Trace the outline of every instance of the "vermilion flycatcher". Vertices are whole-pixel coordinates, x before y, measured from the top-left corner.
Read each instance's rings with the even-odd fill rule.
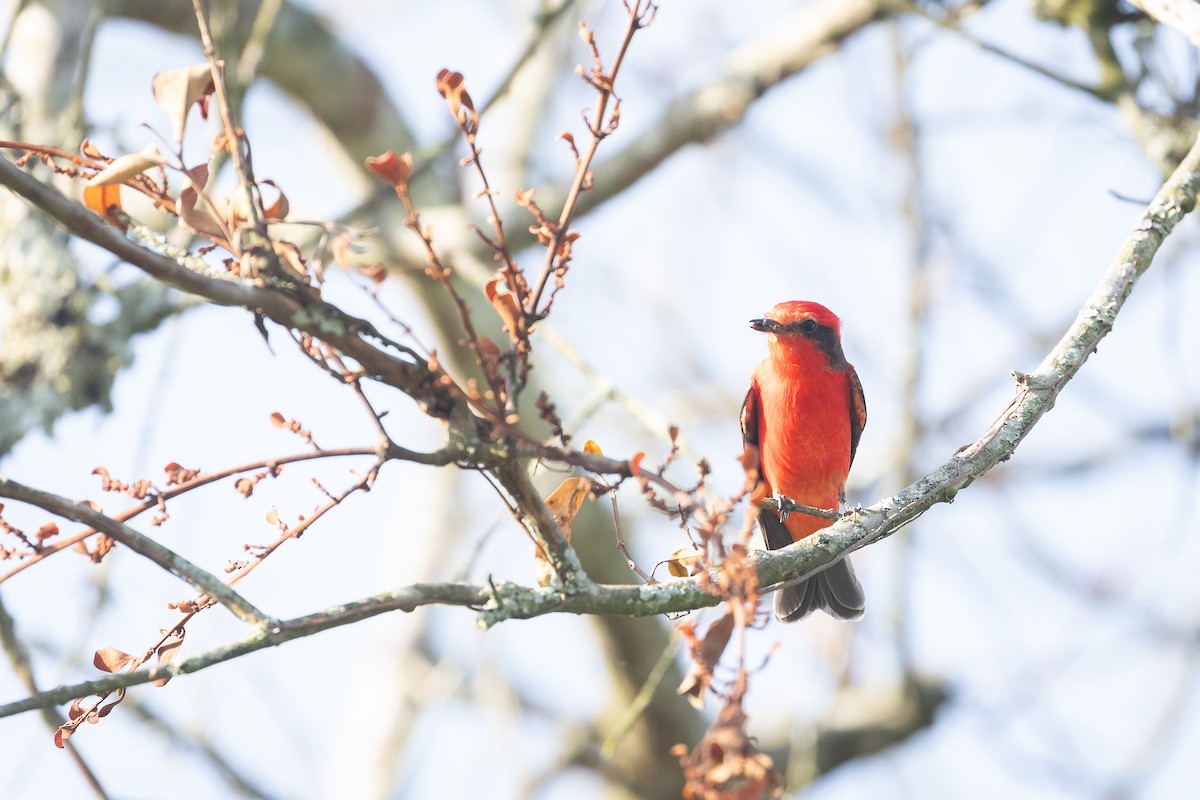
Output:
[[[785,496],[800,504],[836,511],[845,498],[844,486],[867,416],[862,387],[854,367],[847,362],[840,343],[840,319],[820,303],[791,300],[774,306],[763,319],[750,320],[751,329],[767,333],[769,356],[752,371],[751,384],[742,408],[741,425],[745,445],[758,447],[761,479],[768,495]],[[818,608],[841,620],[860,619],[866,603],[863,592],[849,561],[843,558],[802,582],[786,585],[776,593],[775,615],[784,622],[799,620]],[[778,549],[816,533],[831,521],[795,511],[782,520],[780,512],[764,509],[758,519],[768,549]]]

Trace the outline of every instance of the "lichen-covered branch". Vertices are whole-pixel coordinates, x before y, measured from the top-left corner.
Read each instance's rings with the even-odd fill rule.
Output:
[[[436,416],[465,418],[469,413],[464,403],[454,400],[436,387],[436,377],[414,351],[379,334],[369,322],[351,316],[334,306],[290,287],[232,279],[207,269],[202,261],[171,249],[165,241],[149,242],[156,250],[125,237],[87,209],[29,175],[5,159],[0,159],[0,183],[44,211],[72,234],[93,243],[163,283],[204,298],[217,305],[242,307],[286,327],[305,331],[357,361],[369,376],[402,390],[431,409]]]

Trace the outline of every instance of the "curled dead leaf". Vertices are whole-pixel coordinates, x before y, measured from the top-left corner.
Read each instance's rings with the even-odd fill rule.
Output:
[[[684,577],[697,574],[703,563],[703,550],[692,547],[685,547],[677,550],[668,558],[658,563],[665,564],[669,573],[675,577]]]
[[[185,630],[181,628],[175,630],[171,637],[156,649],[157,665],[162,668],[169,665],[178,653],[184,639]],[[150,681],[154,685],[160,687],[165,685],[169,682],[171,675]]]
[[[100,186],[119,185],[153,167],[165,165],[167,162],[155,145],[151,144],[137,152],[121,155],[116,158],[104,169],[86,181],[86,186]]]
[[[155,100],[171,121],[175,141],[182,142],[188,115],[193,104],[200,104],[202,117],[207,116],[207,100],[215,88],[209,63],[203,63],[184,68],[161,72],[154,76],[152,82],[152,90]],[[223,62],[218,62],[219,67],[223,67]]]
[[[547,506],[555,518],[567,539],[570,540],[573,521],[583,502],[590,494],[592,483],[588,478],[577,477],[564,480],[546,500]]]
[[[520,324],[522,317],[522,313],[514,293],[509,288],[503,272],[497,271],[485,285],[486,296],[501,319],[504,329],[516,343],[519,339]]]
[[[590,494],[592,483],[590,479],[577,477],[564,480],[546,500],[547,507],[554,516],[566,539],[570,541],[572,533],[573,522],[584,501]],[[538,585],[545,587],[552,583],[554,575],[553,565],[548,561],[540,543],[535,546]]]
[[[214,239],[225,238],[227,234],[225,220],[228,216],[227,204],[224,199],[211,197],[207,193],[201,199],[201,194],[205,192],[209,178],[209,165],[206,163],[195,166],[187,171],[188,182],[181,191],[177,205],[181,223],[188,230],[198,235]]]
[[[728,611],[722,618],[712,623],[702,639],[695,636],[695,623],[683,623],[677,628],[688,643],[692,658],[692,664],[687,674],[677,689],[677,694],[686,695],[690,704],[697,708],[703,707],[706,693],[713,679],[713,671],[730,640],[735,624],[734,614]]]
[[[290,204],[285,194],[275,181],[270,179],[264,179],[256,182],[260,188],[268,186],[275,190],[276,196],[272,202],[268,203],[264,200],[264,213],[266,221],[275,222],[285,220],[290,210]]]
[[[438,72],[436,80],[437,88],[442,97],[446,99],[452,114],[466,133],[473,134],[478,129],[479,117],[472,100],[464,85],[464,76],[458,72],[443,69]]]

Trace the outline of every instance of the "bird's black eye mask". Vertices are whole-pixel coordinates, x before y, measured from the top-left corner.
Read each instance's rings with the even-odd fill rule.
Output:
[[[838,336],[832,327],[821,324],[811,317],[786,324],[767,318],[750,320],[750,326],[753,330],[787,336],[801,336],[810,340],[825,354],[831,369],[840,371],[846,369],[847,363]]]

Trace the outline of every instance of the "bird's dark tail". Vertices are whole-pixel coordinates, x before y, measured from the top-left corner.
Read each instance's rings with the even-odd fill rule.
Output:
[[[775,602],[775,614],[782,622],[791,622],[801,619],[819,608],[839,620],[857,620],[862,617],[865,606],[865,595],[848,559],[842,559],[800,583],[786,585],[777,591]]]

